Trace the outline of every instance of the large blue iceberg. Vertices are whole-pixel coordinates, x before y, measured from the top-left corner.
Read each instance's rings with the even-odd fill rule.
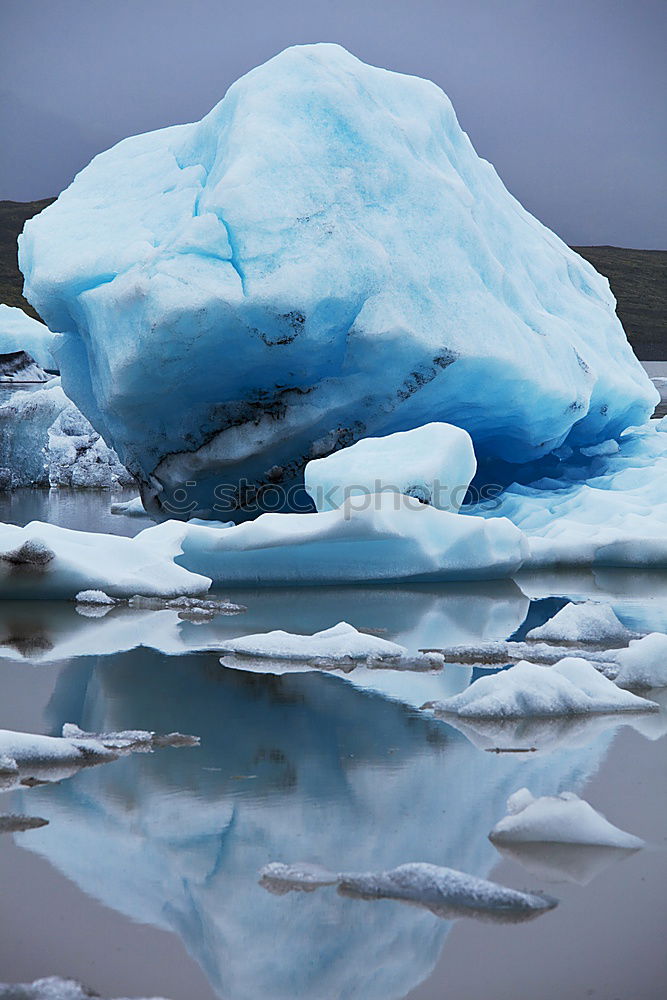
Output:
[[[383,435],[442,420],[469,431],[480,463],[533,461],[564,444],[592,447],[649,418],[657,396],[627,343],[607,281],[520,206],[462,132],[448,98],[431,82],[367,66],[335,44],[290,47],[238,81],[202,121],[129,138],[92,160],[54,204],[28,222],[19,244],[26,295],[60,339],[55,348],[65,390],[141,483],[144,504],[155,514],[186,517],[213,511],[220,489],[237,517],[270,487],[302,483],[304,464],[363,437]],[[296,505],[286,490],[282,509]]]

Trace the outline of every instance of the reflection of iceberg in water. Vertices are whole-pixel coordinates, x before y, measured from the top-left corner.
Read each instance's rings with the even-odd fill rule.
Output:
[[[122,759],[106,768],[94,769],[61,786],[30,790],[30,808],[50,819],[50,826],[18,838],[22,846],[42,854],[89,894],[136,920],[177,932],[205,970],[214,988],[228,1000],[330,1000],[335,997],[381,1000],[403,997],[432,970],[450,926],[429,912],[384,899],[366,907],[333,891],[275,897],[258,886],[257,873],[269,861],[298,859],[339,871],[391,869],[409,860],[447,866],[485,878],[499,855],[486,838],[511,792],[527,782],[537,795],[577,788],[598,763],[609,742],[602,736],[591,745],[522,760],[480,752],[454,729],[336,679],[315,673],[276,678],[222,671],[214,655],[168,657],[143,649],[98,660],[80,658],[64,670],[51,706],[54,727],[71,718],[92,732],[144,727],[160,731],[185,730],[201,735],[201,747]]]

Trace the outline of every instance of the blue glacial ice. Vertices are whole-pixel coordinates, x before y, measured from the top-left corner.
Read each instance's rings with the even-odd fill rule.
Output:
[[[36,391],[18,390],[0,405],[0,479],[3,488],[54,486],[70,486],[80,488],[103,488],[130,485],[135,481],[120,462],[116,454],[65,394],[57,377]]]
[[[667,436],[659,431],[658,421],[651,420],[639,427],[628,428],[619,438],[619,448],[611,453],[584,457],[577,451],[565,462],[558,462],[551,474],[525,484],[513,483],[499,498],[496,504],[469,508],[471,512],[490,518],[509,518],[525,535],[529,550],[524,565],[533,569],[557,566],[594,566],[658,568],[667,566]]]
[[[24,352],[30,356],[43,371],[58,372],[58,366],[52,353],[54,335],[44,324],[34,319],[21,309],[0,303],[0,355]]]
[[[186,486],[197,511],[211,513],[221,484],[237,509],[276,483],[300,485],[305,464],[364,437],[380,436],[438,421],[450,422],[470,432],[480,465],[530,462],[566,444],[592,448],[649,418],[658,396],[627,343],[607,281],[511,197],[491,165],[477,155],[444,93],[428,81],[367,66],[335,44],[294,46],[242,77],[202,121],[129,138],[94,159],[52,205],[27,223],[19,245],[26,295],[59,338],[55,349],[65,390],[140,482],[144,502],[156,514],[189,517],[193,508],[172,502]]]

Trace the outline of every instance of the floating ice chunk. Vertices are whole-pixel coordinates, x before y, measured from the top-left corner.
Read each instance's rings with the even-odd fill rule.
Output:
[[[340,876],[318,865],[307,863],[286,864],[277,862],[273,862],[263,867],[259,873],[259,882],[262,887],[277,895],[282,895],[291,891],[304,891],[309,892],[324,886],[337,885],[339,880]]]
[[[631,641],[627,648],[613,651],[613,659],[619,668],[615,680],[616,684],[623,688],[640,689],[667,687],[667,635],[660,633],[651,633],[645,637]]]
[[[521,564],[525,549],[522,535],[509,521],[468,517],[417,504],[418,509],[405,508],[401,495],[388,493],[348,500],[342,508],[317,514],[264,514],[253,522],[227,528],[171,522],[146,529],[137,537],[163,551],[182,550],[176,562],[196,572],[203,572],[221,584],[260,586],[317,583],[349,584],[354,582],[489,579],[510,577]]]
[[[259,873],[260,885],[278,895],[297,890],[309,892],[321,887],[337,885],[341,894],[360,899],[390,899],[424,907],[440,917],[450,920],[465,916],[502,922],[516,922],[529,919],[556,906],[557,901],[549,897],[519,892],[489,881],[448,868],[422,863],[409,863],[387,871],[363,873],[334,873],[316,865],[274,863],[263,866]]]
[[[99,998],[99,994],[76,981],[53,976],[36,980],[32,983],[14,984],[6,984],[0,983],[0,1000],[91,1000]],[[164,998],[152,998],[152,1000],[164,1000]]]
[[[32,357],[23,350],[9,353],[0,353],[0,383],[13,382],[27,382],[40,383],[49,381],[51,377],[39,367]]]
[[[220,648],[227,652],[248,656],[282,660],[307,661],[321,658],[332,661],[352,660],[356,661],[394,659],[407,656],[407,648],[375,636],[362,633],[343,621],[330,628],[311,635],[300,635],[278,630],[264,634],[246,636],[224,642]]]
[[[42,323],[34,319],[21,309],[0,303],[0,355],[18,352],[26,352],[43,371],[58,372],[58,366],[52,353],[52,347],[55,339],[53,333]]]
[[[54,379],[43,388],[35,391],[21,390],[12,393],[8,400],[0,405],[0,466],[8,470],[9,476],[8,487],[35,486],[49,486],[49,471],[45,450],[48,445],[48,431],[58,416],[69,404],[58,379]]]
[[[210,619],[218,615],[236,615],[244,612],[248,609],[243,605],[219,598],[207,599],[200,597],[195,598],[186,596],[173,598],[149,597],[142,595],[133,595],[128,602],[129,607],[144,610],[173,610],[178,611],[181,617],[202,618]]]
[[[190,747],[199,746],[199,737],[174,732],[166,734],[159,734],[150,731],[132,730],[98,734],[85,732],[75,725],[67,722],[62,729],[63,738],[74,740],[83,745],[92,744],[100,744],[108,749],[121,753],[126,752],[152,752],[153,749],[161,747]]]
[[[462,428],[443,423],[430,423],[421,427],[377,438],[364,438],[349,447],[308,463],[305,470],[305,487],[319,511],[338,508],[350,497],[392,491],[408,496],[443,510],[458,512],[476,470],[476,459],[470,435]]]
[[[408,863],[389,871],[363,874],[344,874],[340,877],[339,892],[364,899],[392,899],[423,906],[438,916],[448,919],[465,916],[502,922],[516,922],[529,919],[555,907],[558,902],[550,897],[516,891],[487,880],[451,869],[423,863]]]
[[[115,760],[118,755],[98,741],[36,735],[28,733],[0,730],[0,788],[11,788],[30,780],[47,781],[56,781],[70,776],[82,767]]]
[[[83,488],[101,488],[132,485],[134,480],[130,473],[123,467],[114,451],[108,447],[100,436],[75,406],[69,402],[48,430],[48,442],[45,450],[50,486],[69,486]]]
[[[145,511],[140,495],[127,501],[112,502],[110,506],[110,512],[113,514],[123,515],[129,517],[145,518],[150,521],[150,515]]]
[[[601,872],[612,864],[626,859],[636,852],[630,849],[563,843],[521,842],[501,843],[494,842],[494,846],[502,856],[521,865],[534,876],[552,882],[573,882],[584,885],[588,883]]]
[[[596,670],[594,666],[584,659],[568,657],[549,667],[523,661],[508,669],[495,674],[479,678],[464,691],[436,705],[428,706],[440,712],[473,719],[490,718],[546,717],[579,714],[648,711],[658,711],[657,704],[622,690]]]
[[[542,626],[530,630],[527,634],[527,639],[560,642],[598,643],[596,644],[626,643],[637,635],[621,624],[610,605],[587,602],[583,604],[569,603]]]
[[[116,600],[100,590],[85,590],[76,594],[75,599],[79,603],[91,605],[112,606],[116,604]]]
[[[527,788],[522,788],[509,797],[507,804],[508,814],[495,825],[489,836],[493,843],[541,842],[592,845],[636,850],[645,846],[643,840],[616,827],[584,800],[570,791],[553,796],[534,797]]]
[[[70,599],[83,590],[100,590],[113,597],[129,597],[140,592],[149,596],[186,596],[204,593],[210,585],[210,579],[187,571],[173,561],[173,552],[164,554],[141,541],[141,535],[133,538],[78,531],[40,522],[32,522],[23,528],[8,524],[0,524],[0,597],[39,599]]]
[[[59,379],[53,379],[43,388],[35,391],[21,390],[14,393],[0,407],[0,466],[9,470],[9,486],[13,488],[23,486],[69,486],[94,488],[133,484],[133,478],[121,464],[117,456],[63,392]]]
[[[407,430],[435,419],[463,425],[472,436],[478,456],[526,462],[564,443],[592,446],[649,417],[659,396],[627,344],[607,281],[518,204],[461,130],[449,99],[432,83],[365,65],[336,44],[291,47],[243,77],[202,121],[129,138],[94,158],[55,203],[27,222],[19,243],[26,296],[62,339],[58,346],[67,391],[117,453],[141,477],[142,495],[152,512],[174,510],[173,499],[188,482],[197,481],[189,496],[202,511],[212,509],[218,484],[270,486],[279,467],[286,485],[300,481],[305,463],[356,439]]]

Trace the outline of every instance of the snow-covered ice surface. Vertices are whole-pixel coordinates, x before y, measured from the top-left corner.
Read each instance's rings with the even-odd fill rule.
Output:
[[[17,390],[0,407],[0,466],[8,470],[7,486],[14,488],[22,486],[67,486],[93,488],[131,485],[133,480],[116,455],[64,393],[59,379],[52,379],[44,388],[36,391]]]
[[[247,635],[226,642],[222,647],[224,651],[251,657],[298,661],[307,661],[320,658],[333,661],[397,660],[407,655],[407,649],[380,637],[361,633],[348,623],[340,622],[330,628],[311,635],[297,635],[281,630],[260,635]]]
[[[339,507],[351,496],[369,495],[386,491],[394,491],[443,510],[458,512],[476,470],[476,459],[470,435],[462,428],[443,423],[428,423],[421,427],[377,438],[365,438],[326,457],[310,461],[305,468],[305,488],[319,512]]]
[[[55,339],[53,333],[42,323],[34,319],[21,309],[0,303],[0,355],[22,351],[28,354],[43,371],[58,372],[58,366],[52,353],[52,347]]]
[[[630,642],[628,647],[614,652],[613,660],[619,669],[614,678],[616,684],[623,688],[638,689],[658,688],[667,686],[667,636],[663,633],[651,633],[644,637]]]
[[[6,984],[0,983],[0,1000],[92,1000],[99,997],[99,993],[74,980],[61,978],[57,976],[51,976],[36,980],[32,983],[12,984]],[[152,1000],[163,1000],[163,998],[152,998]]]
[[[113,597],[130,597],[136,594],[171,597],[201,595],[211,586],[208,578],[189,572],[176,564],[170,556],[137,538],[126,538],[99,533],[78,531],[33,521],[23,528],[9,524],[0,524],[0,598],[70,599],[83,590],[99,590]]]
[[[532,460],[564,444],[593,447],[648,419],[659,396],[629,347],[606,279],[521,207],[461,130],[449,99],[431,82],[367,66],[337,45],[321,44],[291,47],[240,79],[203,120],[126,139],[91,162],[53,204],[26,224],[18,252],[27,297],[60,338],[56,348],[66,391],[141,483],[143,497],[153,512],[211,511],[219,501],[214,488],[225,482],[230,509],[245,502],[238,489],[242,478],[259,491],[300,481],[305,464],[360,439],[410,429],[437,419],[469,430],[479,459]],[[196,481],[183,504],[178,491]]]
[[[623,625],[609,605],[600,603],[587,602],[583,604],[569,603],[543,625],[528,631],[526,639],[531,640],[541,640],[560,643],[626,644],[638,635]]]
[[[118,756],[116,752],[95,739],[53,737],[0,729],[0,791],[5,791],[30,782],[55,782],[71,776],[81,768],[115,760]]]
[[[504,719],[626,712],[657,711],[659,707],[656,703],[620,689],[589,662],[581,658],[567,657],[548,667],[522,660],[511,668],[478,679],[462,692],[438,704],[428,706],[439,713],[456,715],[464,719]]]
[[[527,788],[522,788],[510,796],[507,802],[508,814],[494,826],[489,835],[493,843],[541,842],[573,844],[636,850],[645,846],[643,840],[614,826],[588,803],[572,792],[564,792],[556,796],[534,797]]]
[[[532,918],[554,907],[557,901],[547,897],[521,892],[448,868],[422,863],[406,863],[390,871],[334,874],[322,869],[273,862],[259,870],[260,884],[271,891],[281,894],[291,889],[310,891],[320,887],[335,884],[342,894],[361,899],[385,899],[401,901],[424,907],[439,917],[450,919],[465,916],[502,922],[517,922]]]
[[[415,507],[406,507],[400,494],[384,493],[349,499],[342,508],[315,514],[263,514],[253,522],[227,527],[217,524],[167,522],[144,530],[139,537],[166,551],[181,552],[175,557],[178,564],[205,575],[224,586],[351,583],[387,581],[471,580],[509,577],[521,566],[526,547],[522,534],[506,519],[488,520],[442,511],[414,501]]]

